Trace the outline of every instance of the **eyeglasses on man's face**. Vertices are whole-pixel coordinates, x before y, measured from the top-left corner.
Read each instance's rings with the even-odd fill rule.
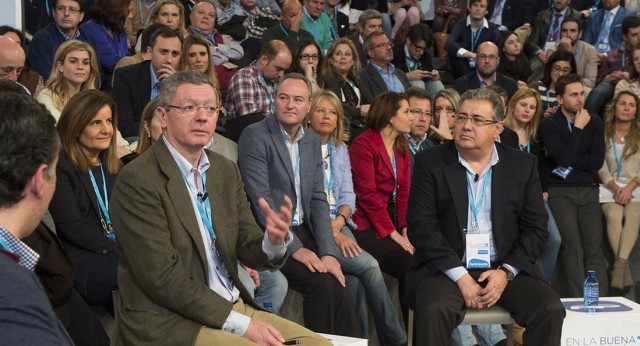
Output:
[[[74,15],[79,13],[80,11],[80,9],[73,7],[68,7],[61,5],[59,5],[55,7],[56,12],[63,13],[67,12],[68,10],[69,14],[70,14]]]
[[[477,59],[480,60],[490,60],[492,61],[497,59],[498,57],[498,56],[494,54],[489,55],[483,54],[479,54],[481,55],[477,55]]]
[[[392,42],[387,42],[379,44],[378,44],[372,47],[374,49],[381,48],[385,48],[389,47],[392,48],[394,46]]]
[[[431,111],[426,111],[419,109],[411,109],[410,112],[413,117],[418,118],[422,117],[423,116],[427,117],[431,117]]]
[[[493,120],[485,119],[480,116],[471,116],[473,117],[463,114],[457,114],[455,117],[455,122],[458,124],[464,124],[470,119],[475,126],[482,126],[492,124],[496,124],[500,121],[496,120]]]
[[[185,117],[191,117],[197,114],[200,109],[203,109],[205,113],[208,117],[212,117],[218,114],[221,110],[223,106],[196,106],[190,105],[184,106],[168,105],[167,107],[175,110],[181,115]]]

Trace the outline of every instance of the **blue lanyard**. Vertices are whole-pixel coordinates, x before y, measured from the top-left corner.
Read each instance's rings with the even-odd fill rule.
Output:
[[[206,182],[206,172],[201,174],[202,179],[203,193],[202,202],[198,200],[197,196],[191,195],[191,185],[183,171],[180,169],[182,175],[184,180],[189,188],[190,194],[196,205],[201,219],[203,223],[207,229],[212,239],[212,242],[215,243],[216,238],[214,230],[212,224],[211,211],[210,204],[207,199]]]
[[[395,151],[392,151],[392,164],[394,176],[395,183],[394,184],[393,198],[394,200],[395,201],[397,193],[397,181],[398,183],[397,171],[396,162]]]
[[[620,70],[624,70],[625,66],[625,53],[624,51],[622,52],[621,65]]]
[[[480,35],[483,30],[484,26],[482,24],[474,36],[473,28],[470,26],[471,38],[471,51],[474,52],[476,51],[476,46],[477,46]]]
[[[0,246],[7,252],[13,253],[6,242],[5,241],[1,235],[0,238]]]
[[[142,7],[141,0],[138,0],[139,12],[139,14],[141,22],[142,24],[143,18],[144,20],[142,13]],[[146,20],[142,26],[140,27],[146,27],[150,19],[150,16],[148,16]],[[146,7],[146,2],[145,5]]]
[[[550,93],[549,89],[547,89],[546,94],[546,100],[547,108],[550,108],[551,106],[550,100],[550,96],[549,92]]]
[[[568,119],[566,119],[569,132],[572,133],[572,126]]]
[[[331,144],[331,140],[329,140],[327,144],[328,155],[329,159],[329,179],[327,179],[324,169],[323,172],[324,177],[325,181],[325,185],[327,190],[327,198],[331,193],[332,195],[331,191],[333,191],[333,185],[332,187],[333,177],[332,153]],[[298,162],[298,167],[299,165],[299,160]]]
[[[476,205],[471,188],[471,183],[470,185],[468,174],[467,175],[467,181],[468,193],[470,208],[472,212],[476,226],[477,229],[478,212],[482,207],[484,201],[485,195],[486,190],[490,180],[491,180],[492,169],[491,167],[485,177],[482,191],[477,206]]]
[[[408,56],[407,55],[406,60],[408,72],[411,72],[418,69],[420,66],[420,62],[415,60],[414,60]],[[411,63],[412,62],[414,63]]]
[[[103,223],[103,227],[108,236],[112,234],[112,229],[109,212],[108,192],[107,190],[106,181],[103,168],[100,162],[100,166],[102,177],[103,188],[104,200],[100,192],[97,183],[93,174],[91,170],[89,170],[89,174],[96,197],[104,218],[105,219],[100,221]],[[106,224],[103,222],[106,221]]]
[[[415,155],[417,152],[417,150],[411,142],[410,140],[409,142],[409,147],[412,154],[412,155],[416,156]]]
[[[622,171],[622,161],[624,157],[624,153],[626,148],[626,144],[624,145],[621,157],[618,157],[616,145],[614,138],[612,136],[612,145],[614,156],[617,166],[617,177],[619,178]]]
[[[266,81],[260,72],[258,71],[259,76],[261,82],[265,88],[267,96],[270,106],[272,114],[275,114],[275,103],[273,97],[270,92],[267,84]],[[272,86],[275,92],[276,86],[275,82]]]
[[[527,140],[526,150],[528,154],[529,152],[530,154],[530,140]],[[524,151],[523,147],[519,144],[518,145],[521,151]]]
[[[578,50],[576,50],[576,52],[574,56],[576,64],[578,62],[580,55]]]
[[[382,72],[382,69],[376,68],[377,69],[379,74],[385,83],[390,89],[390,91],[397,91],[396,88],[396,84],[395,75],[392,75],[390,71],[388,66],[387,69],[388,74]],[[388,78],[385,76],[389,76]]]

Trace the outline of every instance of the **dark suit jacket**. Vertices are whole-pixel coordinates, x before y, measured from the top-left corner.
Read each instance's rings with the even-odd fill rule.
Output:
[[[526,54],[530,56],[534,55],[539,50],[544,49],[546,41],[551,25],[552,18],[555,11],[552,7],[538,12],[535,23],[532,26],[532,30],[526,47]],[[584,20],[582,13],[570,7],[567,8],[566,17],[574,18],[580,20]]]
[[[114,72],[114,79],[112,95],[117,104],[118,116],[118,127],[123,137],[139,136],[140,120],[143,109],[150,100],[151,92],[151,84],[150,61],[145,61],[141,63],[119,68]]]
[[[54,220],[56,229],[65,249],[69,252],[72,258],[75,270],[75,277],[76,283],[86,283],[92,265],[86,260],[90,258],[96,260],[103,256],[116,256],[116,250],[115,243],[105,236],[100,217],[101,213],[95,192],[88,173],[79,173],[75,171],[71,163],[65,154],[61,154],[57,166],[57,175],[56,190],[50,203],[49,210]],[[105,171],[105,178],[109,199],[116,176]],[[94,173],[98,186],[102,187],[101,174]],[[78,291],[85,293],[85,287],[78,287]]]
[[[609,41],[610,49],[613,51],[617,50],[623,43],[622,32],[622,22],[626,17],[635,16],[638,14],[621,6],[618,10],[611,23],[609,34]],[[592,45],[597,47],[598,40],[605,15],[605,9],[601,9],[590,14],[585,25],[584,32],[582,40]]]
[[[336,256],[334,252],[335,246],[328,212],[329,208],[324,188],[323,164],[320,140],[313,132],[306,130],[304,136],[299,140],[300,164],[299,170],[301,189],[301,196],[296,196],[294,184],[294,170],[281,128],[274,115],[246,128],[243,132],[238,143],[238,162],[247,193],[251,201],[259,223],[264,229],[265,221],[265,215],[258,206],[258,197],[264,197],[273,210],[278,210],[283,203],[285,195],[289,196],[295,209],[297,203],[297,199],[302,197],[303,222],[308,227],[316,242],[319,257],[326,255]],[[294,234],[294,240],[287,248],[292,255],[303,246],[300,240]]]
[[[502,13],[502,25],[506,26],[508,30],[512,31],[526,23],[533,25],[535,20],[534,1],[532,0],[505,0]],[[489,21],[493,13],[497,0],[489,0],[487,9],[488,13],[486,17]]]
[[[379,93],[389,90],[387,85],[378,72],[378,71],[372,64],[368,64],[361,70],[360,80],[362,100],[361,104],[370,104]],[[394,68],[394,74],[397,76],[405,90],[411,86],[409,81],[404,71],[403,71],[398,68]]]
[[[464,250],[464,232],[468,223],[468,197],[466,183],[466,168],[459,163],[457,149],[452,141],[416,154],[407,218],[409,239],[416,249],[407,272],[407,301],[410,307],[415,306],[416,289],[424,278],[460,266]],[[544,275],[537,261],[543,250],[548,237],[547,222],[548,216],[544,207],[535,156],[495,143],[500,161],[493,167],[491,186],[491,213],[493,238],[495,242],[498,264],[507,263],[530,275],[544,280]]]
[[[460,48],[464,48],[471,51],[471,35],[469,27],[466,24],[467,17],[465,16],[456,23],[445,43],[445,49],[451,58],[452,57],[457,58],[457,53]],[[489,28],[484,28],[481,33],[477,43],[476,48],[482,43],[488,41],[494,42],[497,46],[500,37],[497,25],[489,22]]]
[[[500,140],[500,144],[501,143],[507,146],[515,149],[519,149],[519,140],[518,136],[516,132],[504,126],[503,131],[499,136]]]
[[[112,218],[117,232],[117,244],[120,255],[118,278],[120,299],[116,306],[119,318],[117,344],[132,345],[149,344],[178,345],[193,344],[202,325],[220,330],[232,308],[232,303],[209,288],[207,271],[208,265],[203,241],[185,182],[176,163],[163,140],[159,140],[148,150],[123,168],[115,184],[111,201]],[[260,271],[273,268],[262,249],[263,232],[255,223],[237,167],[233,162],[216,153],[205,151],[211,163],[207,171],[206,187],[211,205],[213,227],[217,238],[216,247],[244,302],[258,308],[240,281],[237,270],[237,260]]]
[[[345,14],[340,11],[337,11],[338,34],[339,38],[343,37],[347,37],[347,36],[349,32],[349,17]]]
[[[367,56],[362,44],[360,42],[359,37],[360,39],[360,34],[359,32],[355,32],[355,33],[346,37],[349,39],[353,42],[355,47],[362,66],[366,66],[367,60]]]
[[[461,94],[467,90],[480,88],[480,83],[476,70],[455,80],[454,84],[454,88]],[[504,88],[507,92],[508,97],[507,102],[513,95],[518,90],[516,82],[512,79],[500,73],[496,72],[496,80],[495,84],[500,86]]]
[[[393,50],[393,54],[394,58],[392,62],[396,68],[406,72],[410,72],[407,64],[405,50],[406,43],[394,46]],[[423,70],[431,71],[433,68],[432,58],[431,54],[426,50],[418,63],[418,69]],[[426,81],[429,79],[425,78],[424,80]]]

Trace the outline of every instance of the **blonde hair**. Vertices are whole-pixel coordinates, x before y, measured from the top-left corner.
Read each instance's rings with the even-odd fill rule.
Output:
[[[352,81],[359,87],[360,81],[361,65],[359,55],[360,54],[351,40],[347,38],[341,38],[333,42],[333,43],[327,51],[322,66],[323,76],[326,81],[330,76],[337,80],[340,80],[339,74],[336,71],[331,60],[334,53],[338,46],[343,44],[349,46],[352,53],[353,64],[347,74],[347,78]]]
[[[185,37],[183,44],[181,57],[180,62],[180,70],[185,71],[189,70],[188,62],[188,58],[189,50],[193,45],[199,45],[205,47],[207,53],[208,61],[208,65],[207,69],[205,73],[214,83],[215,88],[219,90],[219,84],[213,60],[211,53],[211,48],[205,40],[199,36],[193,35],[189,35]]]
[[[633,97],[636,104],[636,112],[629,133],[626,137],[626,147],[623,159],[627,159],[638,151],[640,146],[640,98],[635,93],[625,90],[616,94],[611,102],[607,104],[604,113],[604,129],[605,141],[607,150],[611,149],[611,140],[615,134],[615,106],[622,95],[628,95]]]
[[[329,137],[335,145],[343,144],[349,140],[349,134],[345,131],[344,116],[344,112],[341,101],[339,99],[332,91],[321,89],[312,94],[312,102],[310,110],[303,121],[303,125],[307,128],[313,114],[314,114],[318,107],[319,103],[322,99],[327,99],[336,109],[337,118],[336,127]]]
[[[135,151],[139,154],[143,153],[150,148],[153,143],[146,131],[144,125],[150,126],[153,119],[156,115],[156,109],[159,104],[158,98],[153,99],[145,107],[142,112],[140,123],[139,136],[138,143]]]
[[[185,14],[184,7],[180,1],[176,0],[158,0],[154,6],[151,10],[149,18],[150,25],[151,24],[157,23],[159,13],[163,6],[168,5],[172,5],[177,6],[180,18],[177,31],[181,36],[185,36],[187,32],[185,28]],[[143,51],[145,50],[143,47]]]
[[[525,132],[528,140],[533,143],[537,141],[537,132],[541,114],[542,112],[542,101],[539,93],[534,88],[524,88],[519,90],[513,95],[508,104],[506,117],[504,121],[504,126],[510,129],[515,129],[516,121],[514,113],[515,113],[515,107],[519,101],[524,100],[522,99],[533,97],[536,101],[536,108],[532,118],[529,122],[525,124]]]
[[[53,67],[49,78],[47,82],[47,89],[50,90],[54,105],[57,109],[62,110],[69,100],[71,96],[69,94],[69,86],[63,74],[59,69],[58,64],[63,64],[68,54],[78,51],[86,51],[89,56],[89,65],[90,69],[88,78],[81,86],[80,91],[86,90],[97,89],[100,81],[100,75],[99,68],[95,51],[88,43],[78,40],[69,40],[60,45],[55,54]]]

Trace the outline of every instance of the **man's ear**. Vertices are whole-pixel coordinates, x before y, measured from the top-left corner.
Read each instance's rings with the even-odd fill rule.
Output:
[[[38,168],[35,173],[30,180],[27,186],[28,191],[32,194],[38,199],[42,198],[45,194],[45,185],[51,178],[52,173],[48,171],[50,167],[48,164],[41,164]]]

